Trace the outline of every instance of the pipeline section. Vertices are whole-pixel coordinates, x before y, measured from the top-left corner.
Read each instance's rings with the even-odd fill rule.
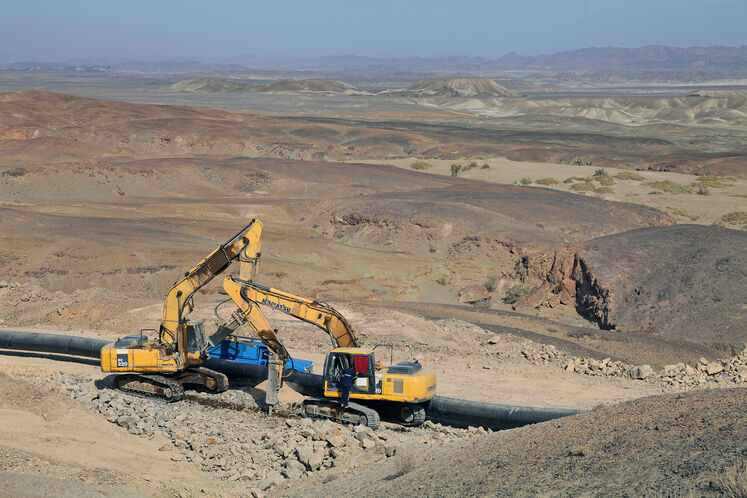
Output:
[[[436,396],[425,406],[428,419],[458,426],[481,426],[493,429],[507,429],[540,422],[585,412],[585,410],[515,406],[459,399],[441,396]],[[100,349],[113,341],[63,335],[6,330],[0,330],[0,349],[18,350],[79,356],[100,359]],[[222,359],[209,359],[202,364],[207,368],[224,373],[234,382],[243,382],[255,385],[267,379],[267,367]],[[284,382],[304,396],[323,396],[323,379],[321,375],[307,373],[296,371],[287,371],[284,377]]]

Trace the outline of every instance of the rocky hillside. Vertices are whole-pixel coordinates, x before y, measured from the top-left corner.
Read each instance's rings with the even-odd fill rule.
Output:
[[[747,389],[719,389],[645,398],[595,410],[587,413],[513,430],[503,431],[453,443],[435,453],[414,446],[407,457],[414,464],[408,465],[395,459],[379,466],[362,470],[300,493],[304,496],[399,496],[416,493],[420,496],[600,496],[733,496],[728,491],[729,476],[742,471],[740,467],[747,449],[747,434],[743,429],[747,423]]]
[[[540,307],[556,301],[574,303],[579,312],[604,328],[625,331],[644,331],[710,345],[725,350],[740,350],[747,341],[747,319],[744,308],[747,298],[746,278],[747,258],[744,249],[747,245],[747,232],[723,228],[695,225],[676,225],[644,228],[599,238],[583,244],[567,246],[542,255],[525,257],[520,272],[524,277],[538,276],[545,282],[517,303],[517,307]]]
[[[386,92],[390,95],[420,97],[502,97],[515,96],[515,93],[500,85],[491,79],[485,78],[430,78],[418,82],[406,90],[400,91]]]
[[[257,90],[261,92],[274,93],[286,92],[335,94],[346,95],[362,95],[366,93],[351,85],[339,80],[308,79],[302,80],[281,80],[266,86],[261,87]]]
[[[241,92],[254,91],[258,86],[247,83],[232,81],[210,78],[199,78],[195,79],[188,79],[182,80],[170,86],[169,90],[176,92],[195,92],[218,93]]]

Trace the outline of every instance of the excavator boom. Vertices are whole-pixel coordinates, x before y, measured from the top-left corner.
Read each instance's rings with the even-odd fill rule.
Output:
[[[184,328],[180,327],[186,307],[191,309],[191,300],[195,292],[208,283],[217,275],[222,272],[238,257],[246,258],[246,250],[257,254],[247,255],[255,258],[259,251],[262,225],[258,220],[254,219],[240,230],[199,263],[187,271],[171,288],[167,294],[165,301],[163,318],[160,329],[161,340],[167,343],[176,343],[178,349],[183,356],[187,341]]]
[[[228,274],[224,279],[223,286],[229,295],[240,294],[243,300],[271,307],[325,330],[329,335],[334,347],[358,347],[358,339],[353,329],[344,317],[336,310],[330,306],[323,303],[298,296],[279,290],[241,279]]]

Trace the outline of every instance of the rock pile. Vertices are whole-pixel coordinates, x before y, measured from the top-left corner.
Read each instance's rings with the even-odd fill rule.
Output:
[[[160,449],[172,453],[171,460],[191,462],[205,472],[213,473],[223,479],[242,482],[262,493],[289,479],[296,479],[336,467],[354,468],[363,464],[392,457],[406,444],[432,445],[485,433],[482,428],[460,429],[443,426],[427,421],[422,428],[409,428],[384,423],[379,430],[373,431],[364,426],[347,426],[327,420],[300,418],[297,405],[285,405],[274,418],[261,412],[252,395],[240,390],[231,390],[217,395],[189,392],[186,400],[178,403],[168,403],[156,398],[144,398],[109,389],[99,389],[89,380],[61,377],[38,381],[64,391],[132,434],[145,438],[164,436],[171,441]]]
[[[670,386],[685,388],[700,386],[734,387],[747,385],[747,348],[732,358],[709,361],[702,357],[695,367],[682,363],[666,365],[658,372],[649,365],[632,365],[606,358],[601,360],[590,358],[575,357],[556,349],[555,346],[539,344],[526,341],[521,352],[522,356],[535,364],[548,363],[558,364],[566,371],[587,375],[629,377],[638,380],[658,381]]]

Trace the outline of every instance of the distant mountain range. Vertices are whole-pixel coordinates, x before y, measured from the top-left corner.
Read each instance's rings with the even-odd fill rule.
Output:
[[[717,46],[681,48],[655,45],[638,48],[595,47],[555,53],[551,55],[523,56],[513,52],[496,59],[478,57],[456,56],[428,58],[423,57],[383,58],[348,55],[341,55],[310,58],[244,56],[229,60],[205,60],[125,61],[114,63],[103,63],[99,59],[88,64],[80,61],[68,62],[19,61],[5,64],[4,69],[30,71],[129,72],[158,73],[211,73],[218,72],[239,73],[251,71],[299,71],[344,74],[374,74],[404,72],[446,76],[450,75],[479,76],[503,74],[508,72],[529,74],[546,72],[581,73],[622,73],[626,74],[674,72],[681,73],[707,73],[723,77],[747,77],[747,45],[736,47]]]

